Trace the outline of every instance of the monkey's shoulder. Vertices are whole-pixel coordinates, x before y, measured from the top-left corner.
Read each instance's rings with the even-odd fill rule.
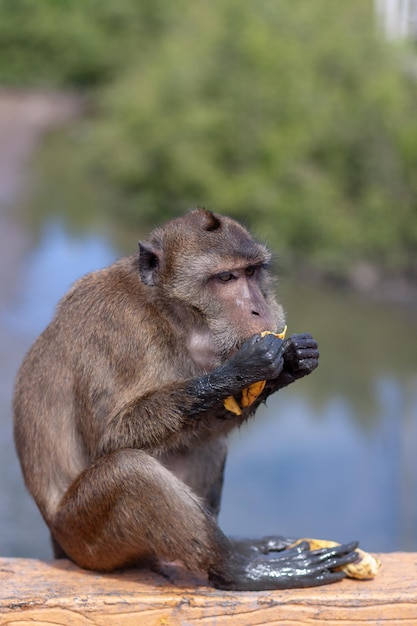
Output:
[[[132,256],[121,258],[109,266],[86,274],[74,282],[74,283],[59,303],[60,307],[69,305],[78,302],[101,301],[104,303],[119,299],[122,295],[126,296],[144,291],[136,266],[136,258]]]
[[[173,353],[173,345],[177,343],[177,329],[170,320],[170,315],[162,315],[156,298],[150,293],[152,289],[143,285],[137,267],[137,257],[132,256],[122,258],[109,266],[87,274],[76,281],[58,304],[53,320],[37,342],[50,352],[52,345],[60,345],[58,350],[80,355],[87,352],[88,359],[92,357],[91,350],[107,355],[110,360],[133,362],[151,365],[155,359],[155,354],[163,355],[164,368],[168,369]],[[186,350],[184,341],[175,350],[176,356]]]

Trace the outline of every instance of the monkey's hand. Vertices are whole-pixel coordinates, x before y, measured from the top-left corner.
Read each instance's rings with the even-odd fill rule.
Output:
[[[319,359],[319,353],[317,343],[310,334],[296,334],[291,336],[283,342],[283,367],[274,387],[274,391],[278,390],[307,375],[317,368]]]
[[[237,386],[236,391],[246,387],[258,381],[276,379],[282,371],[284,366],[284,356],[285,342],[278,338],[273,334],[269,334],[264,336],[256,335],[244,342],[238,351],[229,361],[225,366],[233,379],[237,382]]]
[[[354,551],[358,544],[354,542],[332,548],[310,551],[308,542],[303,542],[294,547],[277,553],[273,551],[252,557],[237,551],[231,555],[223,573],[210,573],[210,580],[217,588],[242,591],[267,590],[317,586],[339,581],[346,576],[343,571],[333,571],[342,566],[353,562],[358,558],[358,554]]]
[[[251,373],[255,378],[255,383],[242,390],[242,397],[239,404],[232,395],[223,402],[226,409],[237,415],[241,415],[243,408],[250,406],[255,402],[254,408],[269,395],[311,372],[317,367],[319,355],[317,343],[310,334],[293,335],[285,341],[271,333],[261,335],[257,335],[243,345],[233,359],[239,359],[239,364],[248,365]],[[274,355],[269,363],[272,367],[265,369],[261,373],[265,355]],[[257,347],[266,351],[263,355],[261,350],[256,350]],[[263,375],[264,379],[258,377]],[[266,392],[263,391],[266,385]],[[229,363],[233,365],[233,360]],[[265,339],[269,340],[263,343]]]
[[[219,404],[231,397],[238,396],[246,389],[255,383],[272,379],[276,380],[284,368],[284,342],[273,334],[262,336],[258,334],[245,341],[232,357],[222,365],[209,373],[194,379],[187,386],[188,394],[193,397],[194,402],[187,412],[189,416],[198,415],[212,408],[218,408]],[[239,406],[237,411],[232,410],[232,414],[241,414]],[[227,411],[231,411],[226,405]],[[252,402],[247,403],[248,407]]]

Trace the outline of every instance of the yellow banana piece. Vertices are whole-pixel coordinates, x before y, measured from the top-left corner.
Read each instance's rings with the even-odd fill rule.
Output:
[[[263,380],[251,384],[249,387],[242,390],[241,407],[234,397],[230,396],[224,400],[224,407],[229,411],[237,415],[241,415],[242,411],[241,408],[247,408],[254,402],[264,389],[267,380]],[[278,338],[284,340],[286,333],[287,327],[286,325],[281,333],[274,333],[271,331],[265,331],[261,333],[261,338],[269,334],[273,334]]]
[[[345,572],[348,577],[362,580],[375,578],[382,563],[375,556],[358,548],[354,551],[358,553],[359,557],[356,561],[340,567],[338,569]],[[309,539],[298,539],[295,543],[288,546],[288,548],[293,547],[305,540],[309,545],[309,549],[313,551],[324,548],[330,548],[339,545],[337,542],[327,540]]]
[[[233,396],[228,396],[224,401],[224,407],[229,411],[239,416],[240,415],[242,414],[242,411],[239,405]]]
[[[241,403],[242,408],[245,408],[251,405],[257,398],[263,390],[266,384],[266,380],[262,380],[254,383],[249,386],[249,387],[242,390],[242,394]]]
[[[275,333],[271,331],[264,331],[260,334],[262,338],[263,337],[269,334],[273,334],[278,338],[282,340],[284,339],[287,331],[287,325],[285,325],[284,330],[280,333]]]

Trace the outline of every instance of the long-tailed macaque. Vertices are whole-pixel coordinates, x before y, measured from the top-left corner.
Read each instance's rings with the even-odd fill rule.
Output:
[[[355,543],[311,552],[306,544],[286,549],[293,540],[278,536],[237,542],[227,539],[215,523],[219,508],[228,433],[252,416],[259,405],[272,393],[315,370],[319,360],[317,344],[309,334],[294,335],[283,341],[272,334],[261,336],[262,331],[282,332],[285,322],[283,309],[273,296],[269,273],[270,253],[236,221],[199,208],[154,230],[135,254],[80,279],[60,302],[55,317],[27,354],[19,372],[14,399],[16,444],[26,484],[51,531],[56,556],[67,556],[82,567],[105,572],[128,565],[180,559],[189,570],[205,572],[216,588],[254,590],[312,586],[339,580],[345,575],[336,568],[356,559]],[[268,381],[258,399],[238,415],[225,408],[224,401],[232,395],[238,402],[243,389],[262,379]]]

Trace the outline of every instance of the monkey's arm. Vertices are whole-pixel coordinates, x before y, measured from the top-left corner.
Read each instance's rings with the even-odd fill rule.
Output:
[[[227,415],[222,402],[229,396],[240,393],[243,389],[254,382],[264,379],[277,379],[283,367],[283,342],[272,335],[264,337],[257,335],[246,341],[231,359],[208,374],[192,379],[179,381],[162,387],[157,390],[134,398],[123,406],[106,424],[99,447],[99,455],[123,448],[155,449],[175,447],[187,443],[180,439],[189,431],[194,433],[203,419],[202,436],[210,427],[210,418]],[[218,419],[214,421],[218,428]]]

